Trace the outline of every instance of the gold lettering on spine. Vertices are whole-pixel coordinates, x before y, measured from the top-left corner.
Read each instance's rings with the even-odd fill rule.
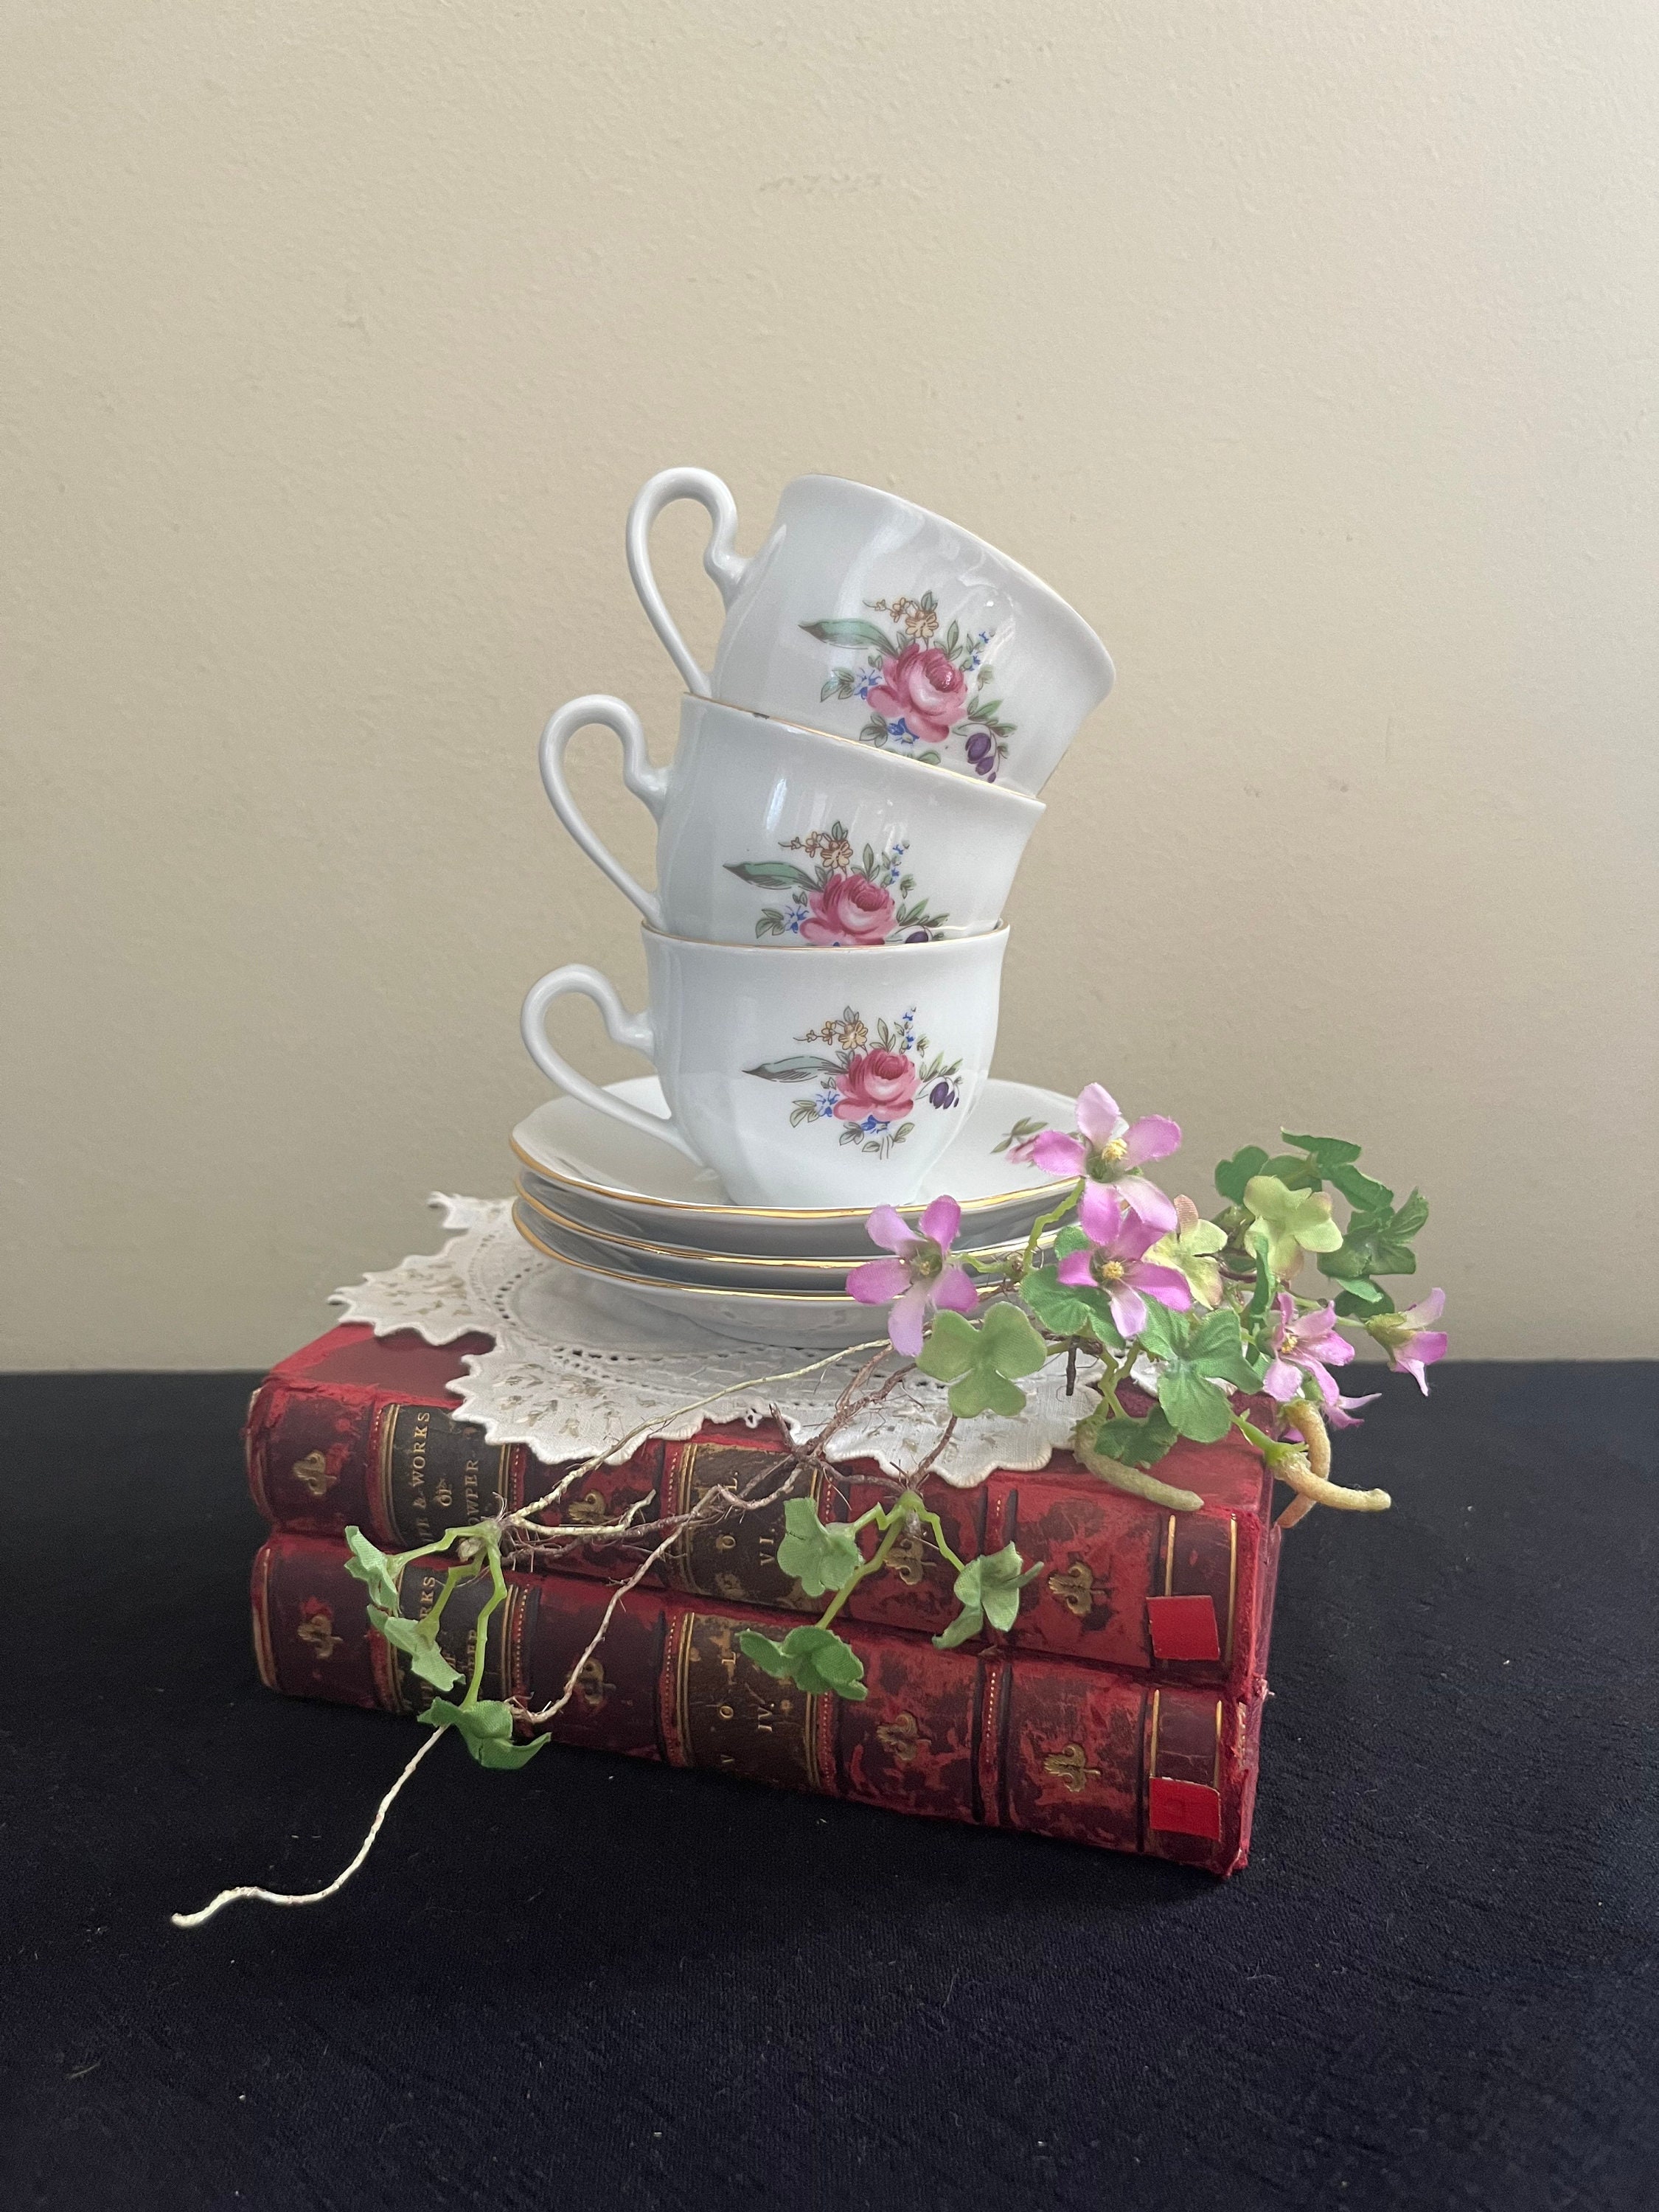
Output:
[[[1237,1576],[1237,1527],[1236,1516],[1229,1516],[1229,1572],[1225,1639],[1223,1656],[1224,1664],[1231,1664],[1233,1651]]]

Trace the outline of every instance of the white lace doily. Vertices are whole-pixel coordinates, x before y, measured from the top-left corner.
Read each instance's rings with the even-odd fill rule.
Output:
[[[489,1352],[462,1355],[466,1370],[449,1386],[463,1401],[456,1418],[481,1425],[490,1444],[526,1443],[544,1461],[560,1463],[602,1453],[624,1458],[644,1433],[687,1438],[706,1422],[760,1422],[776,1410],[796,1443],[823,1430],[845,1384],[868,1353],[842,1353],[810,1373],[781,1378],[817,1355],[729,1342],[641,1307],[601,1312],[571,1272],[539,1256],[513,1229],[509,1201],[433,1196],[453,1234],[436,1255],[416,1255],[331,1296],[348,1320],[369,1324],[379,1335],[410,1328],[437,1346],[474,1331],[495,1339]],[[1029,1403],[1015,1419],[987,1415],[961,1424],[936,1465],[943,1480],[971,1487],[998,1468],[1040,1468],[1098,1401],[1085,1361],[1073,1396],[1066,1395],[1063,1363],[1054,1361],[1024,1384]],[[903,1478],[931,1451],[949,1415],[942,1386],[913,1373],[877,1408],[848,1422],[830,1443],[836,1460],[867,1458]],[[881,1316],[872,1311],[872,1336],[880,1334]]]

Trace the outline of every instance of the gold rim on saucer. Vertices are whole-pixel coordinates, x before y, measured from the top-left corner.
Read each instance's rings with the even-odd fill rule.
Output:
[[[699,1298],[737,1299],[796,1305],[821,1312],[860,1307],[861,1303],[846,1295],[781,1291],[769,1291],[721,1288],[713,1285],[664,1282],[659,1279],[605,1268],[570,1258],[542,1241],[523,1218],[521,1200],[513,1206],[514,1224],[519,1233],[539,1253],[575,1271],[632,1287]],[[870,1340],[871,1348],[885,1338]]]
[[[539,1216],[568,1231],[596,1242],[672,1261],[718,1264],[736,1267],[793,1268],[821,1271],[852,1268],[868,1258],[881,1258],[881,1251],[873,1246],[866,1254],[817,1258],[791,1255],[775,1257],[675,1245],[635,1238],[570,1219],[525,1188],[522,1176],[515,1181],[515,1197]],[[1012,1238],[986,1246],[960,1248],[952,1256],[972,1256],[981,1259],[1011,1257],[1024,1250],[1026,1238]],[[1037,1249],[1046,1251],[1052,1244],[1054,1232],[1050,1231],[1041,1240]]]

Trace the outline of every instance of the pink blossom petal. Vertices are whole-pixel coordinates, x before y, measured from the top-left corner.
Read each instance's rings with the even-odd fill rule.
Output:
[[[1079,1224],[1092,1243],[1116,1256],[1117,1248],[1123,1233],[1126,1218],[1125,1209],[1115,1188],[1091,1180],[1085,1184],[1079,1206]]]
[[[1108,1290],[1108,1296],[1114,1320],[1121,1335],[1127,1340],[1138,1337],[1146,1326],[1146,1316],[1145,1303],[1136,1290],[1121,1284]]]
[[[1159,1226],[1129,1209],[1126,1204],[1123,1207],[1121,1227],[1115,1242],[1115,1256],[1125,1261],[1138,1261],[1166,1233]]]
[[[1076,1138],[1054,1130],[1042,1132],[1030,1141],[1030,1156],[1033,1164],[1046,1174],[1056,1176],[1081,1176],[1086,1168],[1085,1149]]]
[[[1169,1156],[1179,1150],[1182,1137],[1179,1125],[1167,1116],[1152,1115],[1139,1119],[1124,1131],[1124,1164],[1133,1168]]]
[[[1381,1394],[1376,1393],[1359,1397],[1350,1398],[1340,1395],[1326,1403],[1323,1415],[1330,1426],[1338,1429],[1353,1428],[1364,1425],[1356,1417],[1358,1408],[1376,1402]]]
[[[889,1313],[889,1334],[895,1349],[908,1357],[915,1358],[922,1349],[929,1301],[927,1285],[917,1283],[895,1302]]]
[[[1340,1395],[1335,1380],[1328,1369],[1318,1358],[1309,1357],[1304,1363],[1307,1371],[1315,1382],[1322,1398],[1328,1404],[1334,1401]]]
[[[883,1205],[873,1210],[866,1220],[866,1231],[872,1241],[890,1251],[902,1253],[915,1243],[914,1233],[900,1214],[890,1205]]]
[[[854,1269],[847,1277],[847,1293],[859,1302],[870,1304],[885,1304],[906,1293],[911,1286],[910,1273],[903,1260],[891,1258],[868,1261]]]
[[[1283,1358],[1276,1358],[1269,1366],[1262,1380],[1262,1390],[1279,1403],[1288,1403],[1301,1394],[1302,1376],[1300,1370]]]
[[[1079,1249],[1066,1255],[1060,1259],[1057,1265],[1057,1279],[1062,1284],[1073,1287],[1091,1286],[1093,1283],[1091,1254],[1087,1249]]]
[[[933,1286],[933,1297],[935,1306],[970,1315],[977,1310],[978,1292],[973,1279],[965,1268],[953,1266],[946,1267]]]
[[[1100,1085],[1090,1084],[1080,1092],[1076,1103],[1076,1124],[1079,1133],[1097,1150],[1121,1132],[1125,1125],[1117,1103]]]
[[[1422,1332],[1392,1361],[1396,1371],[1407,1373],[1416,1380],[1421,1391],[1426,1395],[1430,1390],[1424,1369],[1443,1357],[1449,1340],[1445,1334],[1438,1332]]]
[[[1178,1271],[1152,1263],[1136,1261],[1128,1270],[1127,1279],[1136,1290],[1154,1298],[1167,1308],[1179,1311],[1189,1310],[1193,1304],[1191,1289],[1186,1279]]]
[[[960,1227],[961,1210],[959,1204],[951,1196],[942,1195],[933,1201],[921,1217],[919,1225],[922,1235],[933,1240],[943,1253],[950,1250]]]
[[[1421,1328],[1439,1320],[1444,1309],[1445,1295],[1443,1289],[1436,1288],[1415,1305],[1403,1310],[1402,1318],[1414,1328]]]
[[[1127,1205],[1142,1220],[1153,1225],[1157,1237],[1174,1231],[1178,1224],[1176,1207],[1164,1193],[1142,1176],[1132,1174],[1120,1177],[1115,1186]]]
[[[1355,1358],[1355,1350],[1352,1342],[1333,1331],[1316,1342],[1306,1347],[1310,1353],[1334,1366],[1346,1365]]]
[[[1291,1293],[1281,1290],[1276,1296],[1275,1302],[1282,1328],[1289,1328],[1297,1319],[1295,1302]]]

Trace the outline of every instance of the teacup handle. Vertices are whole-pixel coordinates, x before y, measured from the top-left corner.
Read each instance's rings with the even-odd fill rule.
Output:
[[[635,588],[653,626],[693,695],[711,696],[711,680],[694,659],[669,614],[650,567],[647,545],[651,526],[665,507],[680,498],[696,499],[708,511],[713,527],[702,560],[729,608],[750,562],[732,551],[738,517],[733,495],[724,482],[707,470],[679,466],[659,472],[644,485],[630,508],[625,533],[628,564]]]
[[[599,1009],[611,1040],[654,1060],[654,1029],[648,1010],[636,1016],[628,1013],[611,981],[601,972],[584,963],[571,963],[543,976],[527,994],[521,1012],[521,1033],[526,1049],[539,1068],[562,1090],[607,1116],[670,1143],[700,1166],[703,1164],[672,1117],[656,1115],[621,1100],[579,1073],[548,1042],[544,1024],[547,1010],[556,999],[572,993],[587,996]]]
[[[668,774],[652,767],[640,718],[624,701],[609,695],[585,695],[568,702],[550,716],[541,738],[539,756],[542,781],[558,817],[583,851],[637,908],[652,927],[661,932],[665,927],[659,898],[640,884],[605,847],[578,809],[563,773],[564,756],[570,739],[583,727],[596,725],[611,729],[622,741],[623,782],[659,822],[668,797]]]

